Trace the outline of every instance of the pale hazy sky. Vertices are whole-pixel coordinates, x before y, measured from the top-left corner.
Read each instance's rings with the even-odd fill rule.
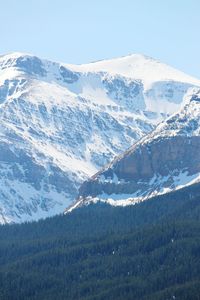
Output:
[[[68,63],[85,63],[96,60],[126,55],[130,53],[141,53],[154,57],[192,75],[200,78],[200,0],[92,0],[5,0],[0,0],[0,54],[16,51],[32,53],[38,56]]]

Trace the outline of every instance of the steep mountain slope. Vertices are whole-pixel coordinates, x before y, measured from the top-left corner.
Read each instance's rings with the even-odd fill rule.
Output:
[[[180,111],[158,125],[154,131],[134,144],[129,150],[115,159],[114,161],[83,184],[80,189],[79,199],[75,206],[92,201],[96,201],[100,200],[115,205],[124,205],[133,204],[139,201],[149,198],[158,194],[162,194],[200,181],[200,89],[196,93],[191,95],[187,103]]]
[[[0,128],[0,223],[25,221],[53,215],[60,212],[71,203],[76,196],[80,184],[112,159],[150,131],[162,120],[173,112],[177,111],[189,89],[200,85],[199,81],[147,57],[134,55],[128,57],[113,60],[111,65],[109,61],[89,65],[75,66],[61,64],[39,59],[34,56],[18,53],[14,53],[0,57],[0,115],[1,119]],[[157,74],[150,82],[146,83],[150,74]]]

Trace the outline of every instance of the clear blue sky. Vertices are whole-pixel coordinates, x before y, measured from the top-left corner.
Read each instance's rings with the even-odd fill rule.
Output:
[[[38,56],[68,63],[84,63],[96,60],[126,55],[130,53],[142,53],[151,56],[178,68],[190,74],[200,78],[200,0],[70,0],[1,0],[0,5],[0,54],[14,51],[27,52]]]

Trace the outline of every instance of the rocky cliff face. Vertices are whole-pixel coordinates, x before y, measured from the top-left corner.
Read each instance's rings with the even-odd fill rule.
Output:
[[[82,203],[87,202],[100,200],[117,205],[124,205],[134,203],[146,199],[155,195],[165,193],[200,180],[200,91],[195,94],[190,96],[190,100],[179,112],[160,124],[154,131],[139,141],[121,156],[117,157],[114,161],[83,184],[80,189],[78,202]]]
[[[189,88],[200,85],[199,81],[147,57],[135,55],[130,56],[125,59],[116,59],[111,62],[104,61],[103,65],[95,64],[76,66],[62,64],[40,59],[34,56],[16,53],[0,57],[0,210],[0,223],[35,220],[62,212],[72,201],[77,196],[78,190],[82,182],[94,174],[117,155],[125,150],[136,141],[154,129],[157,124],[179,108]],[[149,82],[149,74],[154,74]]]

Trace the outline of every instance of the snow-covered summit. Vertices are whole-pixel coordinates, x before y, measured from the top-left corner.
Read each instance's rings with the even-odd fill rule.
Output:
[[[200,85],[200,80],[186,74],[170,66],[148,56],[140,54],[130,54],[130,55],[118,58],[108,60],[104,60],[88,64],[84,64],[77,66],[67,65],[75,71],[84,72],[98,72],[102,71],[107,72],[111,74],[118,74],[122,76],[137,79],[141,79],[144,85],[145,89],[149,89],[153,82],[160,81],[167,81],[171,80],[181,82],[185,82],[189,83],[193,85]]]

